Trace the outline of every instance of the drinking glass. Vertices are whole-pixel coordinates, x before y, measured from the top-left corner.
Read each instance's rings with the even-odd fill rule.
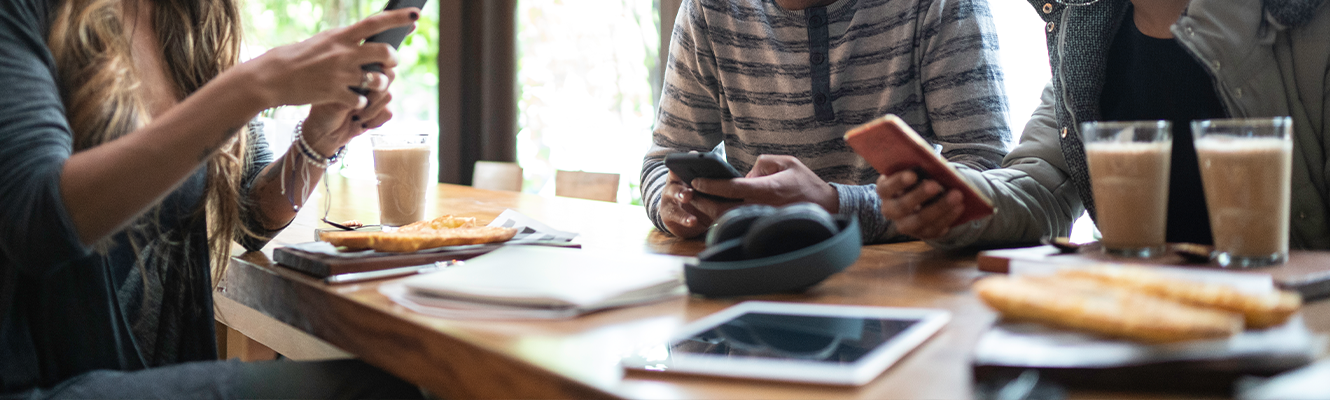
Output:
[[[1097,227],[1101,233],[1101,244],[1108,253],[1127,257],[1151,257],[1162,253],[1165,249],[1172,138],[1170,121],[1085,122],[1081,125],[1095,206]]]
[[[1288,252],[1292,145],[1292,120],[1288,117],[1271,118],[1204,120],[1191,122],[1215,247],[1214,260],[1223,267],[1245,268],[1280,264],[1286,261]]]
[[[387,133],[371,135],[374,158],[375,171],[377,179],[381,217],[381,224],[385,230],[392,230],[397,227],[424,219],[426,192],[429,182],[430,149],[427,140],[428,134],[414,134]]]

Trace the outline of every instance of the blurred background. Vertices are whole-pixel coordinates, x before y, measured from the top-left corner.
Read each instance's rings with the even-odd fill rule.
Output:
[[[514,0],[512,12],[512,35],[515,47],[516,161],[523,169],[522,192],[552,196],[556,169],[620,174],[619,203],[641,204],[638,182],[642,154],[649,144],[660,77],[661,7],[677,7],[678,0]],[[1009,118],[1016,140],[1038,102],[1040,92],[1050,76],[1042,22],[1033,7],[1024,0],[989,0],[997,30],[1009,104]],[[434,140],[439,140],[439,99],[440,3],[446,0],[429,1],[416,28],[399,50],[401,64],[397,69],[397,80],[392,86],[394,119],[380,130],[430,133]],[[346,25],[382,10],[387,0],[242,0],[246,35],[243,56],[250,59],[271,48],[301,40],[323,30]],[[267,112],[269,139],[275,147],[289,145],[291,131],[308,110],[303,107],[288,107]],[[335,168],[345,177],[373,179],[372,158],[366,136],[350,144],[346,159]],[[1094,228],[1083,218],[1072,235],[1075,242],[1092,238]],[[489,0],[448,0],[452,3]]]

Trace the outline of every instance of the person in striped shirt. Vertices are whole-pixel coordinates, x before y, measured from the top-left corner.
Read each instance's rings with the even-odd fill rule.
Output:
[[[721,213],[740,204],[782,205],[805,201],[817,203],[831,213],[858,216],[866,244],[905,239],[881,213],[881,201],[873,183],[879,174],[848,147],[842,137],[847,130],[888,113],[899,115],[926,139],[941,146],[944,158],[979,171],[997,167],[1006,152],[1010,137],[1000,68],[997,63],[997,41],[986,0],[684,0],[676,21],[653,140],[642,169],[643,202],[657,228],[683,238],[700,236]],[[669,152],[722,151],[729,163],[747,176],[731,180],[697,179],[687,184],[663,167],[663,159]],[[959,202],[959,193],[943,193],[936,182],[925,181],[921,187],[942,202]],[[695,195],[699,192],[743,200],[739,202],[720,202]]]

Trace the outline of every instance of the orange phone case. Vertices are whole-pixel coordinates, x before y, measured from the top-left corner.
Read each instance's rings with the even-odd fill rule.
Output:
[[[944,159],[933,152],[931,146],[903,121],[899,117],[889,114],[850,130],[844,137],[849,146],[858,154],[865,159],[881,174],[890,175],[904,170],[915,169],[922,179],[930,179],[936,181],[947,189],[957,189],[963,194],[962,203],[965,209],[952,225],[955,226],[990,215],[994,213],[992,201],[974,187],[969,181],[964,178]]]

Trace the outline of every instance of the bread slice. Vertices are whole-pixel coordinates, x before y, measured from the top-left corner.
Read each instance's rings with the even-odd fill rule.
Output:
[[[480,226],[447,229],[425,232],[326,232],[320,238],[336,246],[352,249],[372,249],[385,252],[412,252],[436,247],[504,242],[512,238],[518,231],[513,228]]]
[[[456,217],[452,215],[443,215],[432,220],[418,221],[401,227],[395,232],[410,233],[425,233],[447,229],[471,227],[477,226],[475,217]]]
[[[1243,319],[1238,313],[1184,304],[1148,294],[1106,284],[1098,280],[1058,276],[1039,277],[1025,276],[1014,277],[996,276],[982,279],[974,284],[974,290],[984,302],[1002,313],[1004,317],[1034,321],[1056,326],[1144,342],[1162,343],[1227,337],[1242,331]]]
[[[1242,314],[1247,328],[1263,329],[1284,324],[1301,307],[1301,299],[1298,293],[1278,290],[1266,293],[1246,293],[1226,285],[1191,281],[1175,278],[1141,267],[1105,266],[1086,268],[1062,269],[1056,275],[1095,280],[1109,285],[1133,289],[1141,292],[1191,305],[1216,308]]]
[[[421,221],[403,226],[392,232],[359,232],[355,231],[337,232],[326,232],[320,235],[320,240],[327,241],[335,246],[358,250],[363,249],[372,249],[385,252],[412,252],[436,247],[492,243],[506,241],[515,236],[517,230],[512,228],[477,226],[475,218],[445,215],[431,220]]]

